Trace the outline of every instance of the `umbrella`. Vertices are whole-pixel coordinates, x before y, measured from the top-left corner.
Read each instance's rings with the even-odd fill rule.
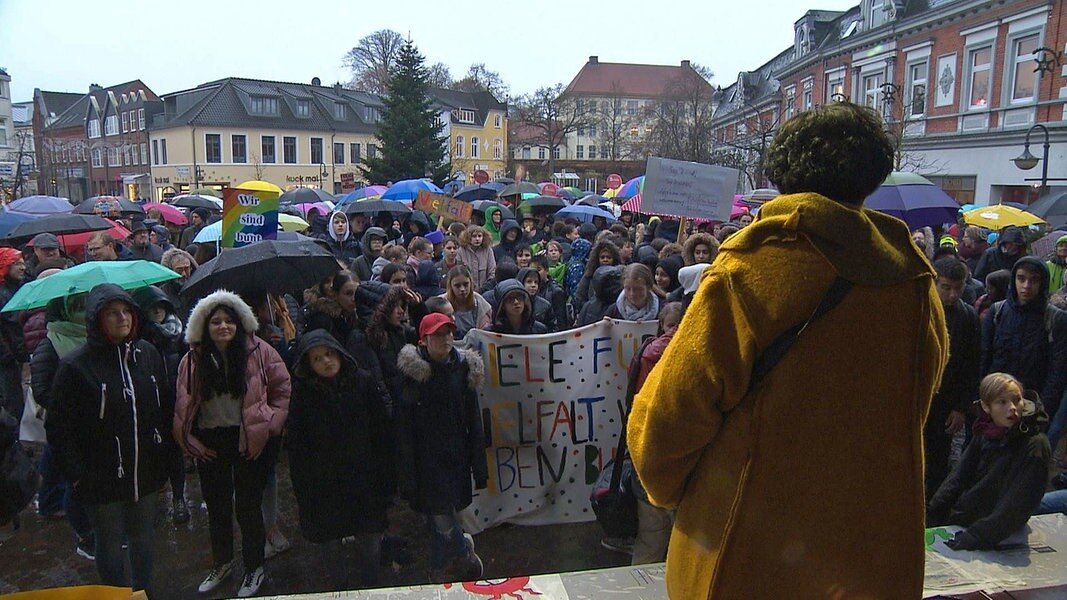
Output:
[[[475,211],[484,213],[489,207],[497,207],[501,213],[502,219],[515,219],[515,215],[510,208],[494,201],[488,200],[479,200],[471,202],[473,210]]]
[[[84,260],[85,256],[85,248],[89,238],[96,232],[92,231],[57,235],[58,240],[62,248],[72,257],[78,260]],[[115,240],[125,240],[130,236],[131,232],[125,227],[110,219],[104,219],[110,228],[106,230],[109,236]]]
[[[24,213],[9,211],[0,211],[0,237],[6,237],[10,230],[19,224],[28,221],[36,220],[38,217],[34,215]]]
[[[583,223],[587,222],[591,223],[595,217],[601,217],[605,219],[609,222],[615,222],[617,219],[613,214],[599,207],[584,205],[583,203],[565,207],[556,212],[557,217],[563,218],[572,217]]]
[[[1013,225],[1023,227],[1046,223],[1042,219],[1030,213],[1002,204],[980,207],[967,212],[963,213],[965,223],[998,231],[1005,227]]]
[[[280,230],[295,232],[304,231],[310,226],[305,220],[297,216],[280,213],[278,217]]]
[[[189,194],[175,197],[171,203],[172,206],[191,209],[202,208],[206,208],[210,210],[217,211],[222,210],[222,202],[220,199],[210,196],[197,195],[193,194]]]
[[[304,203],[289,205],[299,209],[301,216],[306,218],[308,214],[308,211],[314,208],[323,216],[329,215],[335,209],[325,202],[316,202],[314,203]]]
[[[1059,238],[1067,234],[1067,230],[1059,229],[1048,234],[1037,240],[1030,245],[1032,255],[1043,258],[1049,255],[1055,250],[1056,242]]]
[[[367,200],[345,204],[343,209],[346,214],[376,214],[382,211],[390,212],[396,216],[407,214],[412,212],[410,208],[401,202],[393,200],[381,199],[375,200]]]
[[[617,190],[616,197],[627,198],[631,198],[643,192],[645,178],[643,175],[631,179]]]
[[[506,187],[505,184],[497,182],[489,182],[489,183],[478,185],[469,185],[462,188],[457,191],[454,196],[455,198],[469,202],[477,200],[491,200],[497,197],[500,191]]]
[[[226,289],[238,292],[266,292],[279,294],[306,289],[338,271],[340,266],[332,254],[312,241],[287,241],[265,240],[242,247],[224,251],[215,258],[200,265],[184,285],[180,293],[186,299],[200,298],[218,289]]]
[[[576,198],[581,198],[585,192],[576,187],[572,186],[562,187],[560,191],[564,191],[568,192]]]
[[[772,188],[757,188],[743,195],[740,200],[741,203],[751,207],[759,206],[766,202],[779,196],[781,192]],[[932,185],[928,180],[926,183]]]
[[[561,188],[553,182],[549,182],[541,182],[537,184],[540,194],[544,195],[553,196],[558,196],[559,192]]]
[[[336,202],[336,198],[332,195],[318,188],[298,187],[281,194],[279,198],[279,205],[282,206],[293,204],[312,204],[327,201],[332,203]]]
[[[540,195],[540,190],[537,185],[529,182],[522,182],[518,183],[512,183],[507,185],[497,194],[502,197],[523,194],[529,194]]]
[[[1028,211],[1035,215],[1050,221],[1055,221],[1051,217],[1063,216],[1067,219],[1067,188],[1058,187],[1053,189],[1047,194],[1041,197],[1028,207]]]
[[[428,191],[437,194],[443,194],[442,190],[430,181],[419,179],[410,179],[397,182],[381,195],[381,200],[389,200],[413,202],[420,191]]]
[[[180,226],[188,223],[187,217],[175,207],[171,205],[153,202],[144,204],[142,208],[146,211],[155,208],[159,210],[164,220],[169,223]]]
[[[41,215],[61,213],[69,213],[75,208],[67,199],[53,196],[41,195],[34,195],[21,198],[12,202],[8,206],[6,210],[35,215]]]
[[[40,233],[48,232],[59,235],[64,234],[107,230],[113,226],[111,222],[99,216],[90,214],[58,214],[34,219],[21,223],[15,226],[8,232],[7,239],[19,239],[31,238]]]
[[[103,211],[104,206],[108,206],[107,216],[116,212],[123,215],[144,215],[144,209],[138,204],[126,199],[114,196],[94,196],[84,200],[72,211],[77,214],[88,215],[98,214]],[[102,211],[97,211],[99,207]]]
[[[22,286],[0,312],[8,312],[43,307],[51,300],[76,294],[88,292],[97,285],[105,283],[115,284],[124,289],[134,289],[178,278],[179,274],[155,262],[143,260],[131,261],[94,261],[80,264],[59,272],[49,277],[35,280]]]
[[[893,172],[886,179],[864,202],[864,207],[894,216],[906,222],[911,230],[955,222],[961,209],[959,203],[927,179],[912,173]]]
[[[611,200],[604,196],[596,194],[589,194],[583,197],[582,197],[575,202],[575,204],[579,204],[593,206],[598,206],[606,202],[611,202]]]
[[[283,192],[280,187],[272,183],[260,180],[248,180],[233,187],[244,190],[275,193],[281,196]]]
[[[541,211],[553,212],[568,205],[563,199],[553,196],[538,196],[524,201],[519,205],[518,210],[521,213]]]
[[[383,194],[389,189],[385,186],[379,185],[370,185],[355,190],[342,197],[336,206],[339,206],[346,203],[360,200],[380,197]]]
[[[461,181],[451,181],[440,187],[444,193],[448,195],[452,195],[464,186]]]
[[[196,195],[214,197],[220,199],[222,198],[222,194],[218,191],[212,188],[197,188],[190,191],[190,195]]]
[[[493,182],[501,183],[505,185],[509,185],[515,183],[515,179],[508,177],[499,177],[495,179],[494,178]]]

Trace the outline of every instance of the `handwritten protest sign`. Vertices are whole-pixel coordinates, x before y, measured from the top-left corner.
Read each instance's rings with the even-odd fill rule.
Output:
[[[654,335],[658,323],[607,320],[566,332],[534,336],[512,336],[474,330],[465,338],[470,347],[479,351],[486,365],[486,379],[480,394],[483,422],[490,447],[486,449],[489,472],[488,489],[477,491],[473,504],[460,514],[465,529],[475,533],[504,522],[534,525],[588,521],[596,519],[589,502],[590,491],[604,464],[614,456],[622,426],[629,362],[644,337]]]
[[[221,245],[225,248],[236,248],[263,240],[276,239],[278,228],[278,217],[279,197],[278,193],[265,190],[248,190],[236,188],[226,188],[224,194]]]
[[[641,207],[643,213],[728,221],[737,184],[739,171],[719,166],[652,157],[647,161]]]
[[[470,203],[447,196],[436,194],[424,190],[418,192],[413,208],[421,211],[464,223],[469,223],[474,209]]]

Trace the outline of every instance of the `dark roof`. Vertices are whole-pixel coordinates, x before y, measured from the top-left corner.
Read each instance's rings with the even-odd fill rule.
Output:
[[[64,129],[74,127],[84,127],[86,117],[90,104],[90,95],[84,94],[73,104],[66,110],[59,114],[55,121],[44,128],[53,130]]]
[[[96,99],[96,106],[102,109],[108,101],[109,92],[119,96],[123,93],[132,90],[144,90],[147,100],[159,100],[153,91],[140,80],[136,79],[104,88],[97,86],[92,87],[88,93],[81,94],[41,91],[39,97],[43,99],[48,111],[57,115],[56,120],[45,129],[63,129],[77,126],[84,127],[89,113],[90,108],[93,104],[90,99]],[[59,106],[66,103],[66,108],[60,111],[54,110],[53,105]]]
[[[434,88],[429,91],[432,105],[440,109],[451,111],[458,109],[466,109],[475,111],[476,116],[475,121],[477,125],[484,125],[487,121],[491,110],[506,112],[507,108],[506,104],[497,100],[491,93],[486,91],[478,92],[468,92],[438,88]],[[452,114],[452,123],[459,123],[457,115]]]
[[[79,100],[85,96],[85,94],[77,93],[55,92],[38,90],[35,96],[39,103],[44,104],[40,107],[44,116],[59,116]]]
[[[697,77],[710,88],[712,86],[689,66],[689,61],[684,61],[679,65],[652,65],[621,63],[600,63],[597,57],[591,57],[565,89],[564,94],[591,95],[607,95],[616,93],[615,86],[628,96],[656,98],[663,95],[668,88],[681,77]]]

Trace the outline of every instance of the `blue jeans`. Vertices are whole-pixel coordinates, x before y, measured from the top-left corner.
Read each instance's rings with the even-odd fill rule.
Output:
[[[154,539],[153,524],[156,511],[157,491],[141,497],[136,503],[132,500],[86,506],[95,531],[95,563],[102,584],[128,588],[131,584],[125,573],[124,563],[126,556],[121,547],[124,542],[128,542],[128,556],[131,565],[133,589],[150,591],[153,563],[153,545]]]
[[[1046,493],[1042,498],[1039,508],[1033,513],[1037,515],[1059,513],[1067,513],[1067,489],[1063,490],[1058,490]]]
[[[57,513],[66,511],[65,504],[65,498],[68,494],[68,486],[61,475],[54,459],[51,447],[46,444],[43,449],[38,468],[42,478],[38,491],[38,513],[43,516],[50,516]]]
[[[441,568],[452,558],[464,556],[469,552],[456,514],[454,510],[448,514],[427,514],[431,536],[432,552],[431,559],[431,566],[435,568]]]

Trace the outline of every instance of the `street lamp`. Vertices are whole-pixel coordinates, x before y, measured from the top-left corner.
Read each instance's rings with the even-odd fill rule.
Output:
[[[325,180],[329,175],[329,171],[328,171],[324,162],[320,162],[320,188],[325,190]]]
[[[1048,129],[1042,124],[1038,123],[1030,127],[1026,133],[1023,153],[1012,160],[1016,167],[1022,170],[1029,170],[1034,168],[1040,160],[1042,167],[1042,172],[1040,180],[1040,189],[1042,194],[1046,189],[1048,178],[1048,161],[1050,145]],[[1035,129],[1039,129],[1044,133],[1043,156],[1041,160],[1030,153],[1030,135]]]

